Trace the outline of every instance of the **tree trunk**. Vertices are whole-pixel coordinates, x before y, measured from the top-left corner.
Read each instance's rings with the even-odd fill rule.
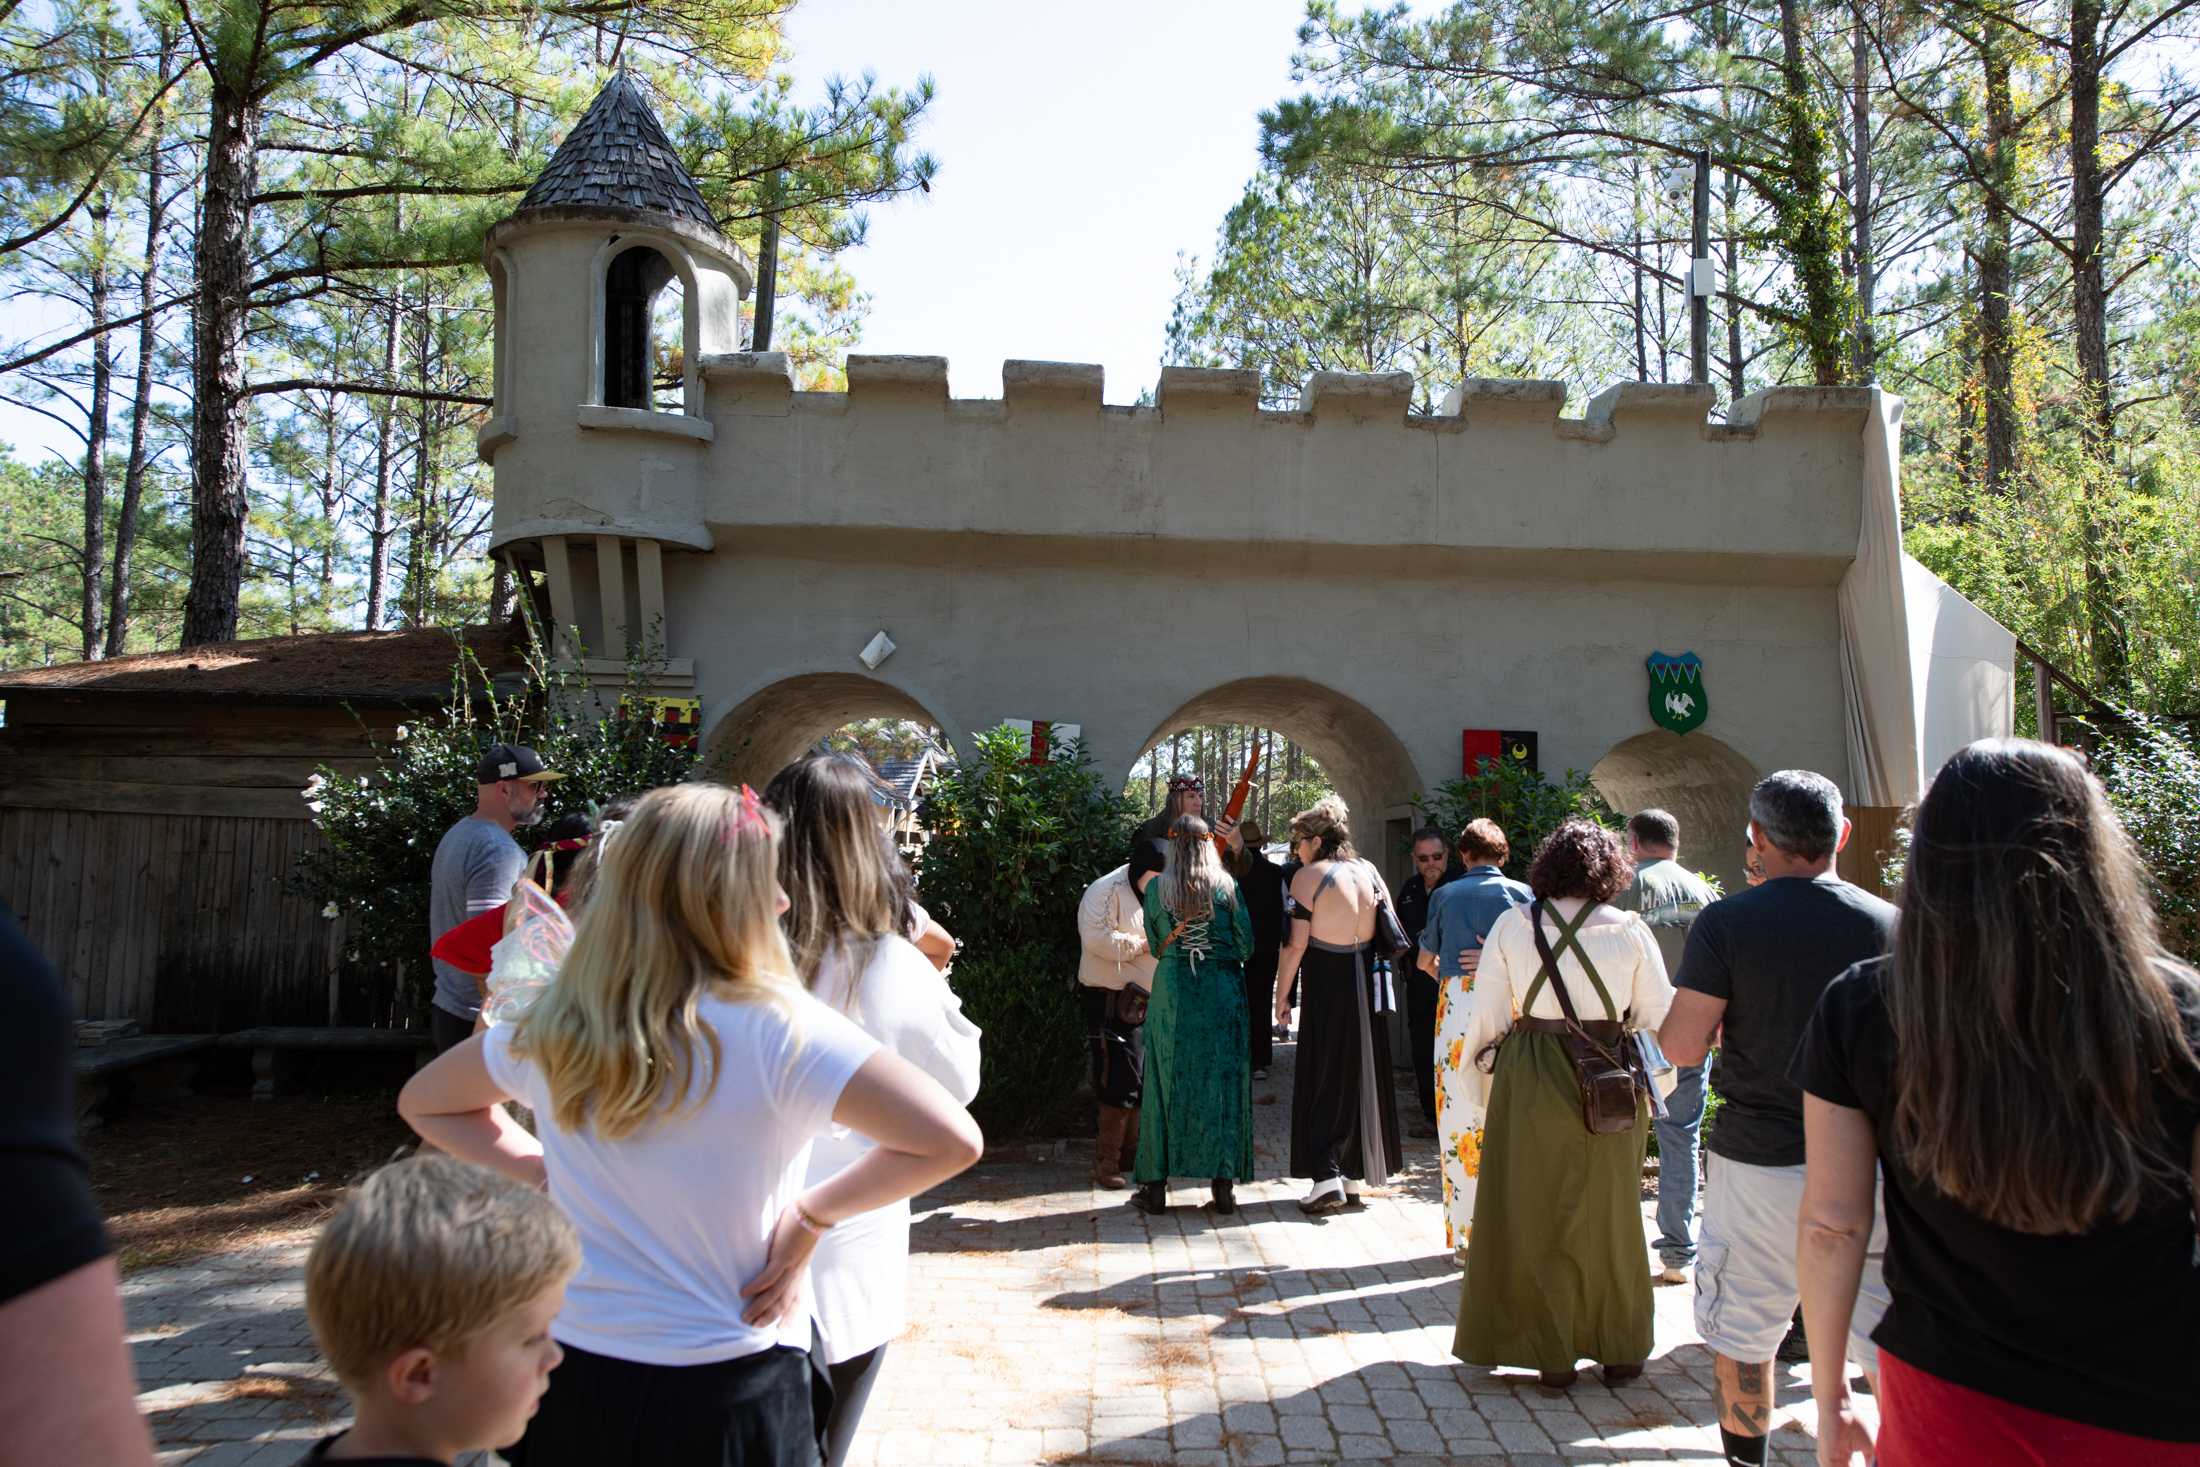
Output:
[[[250,280],[252,199],[256,174],[256,142],[262,120],[259,103],[250,93],[216,80],[209,98],[209,131],[204,156],[203,196],[196,262],[195,318],[192,572],[184,607],[182,645],[188,647],[235,639],[245,566],[245,539],[249,510],[247,491],[247,406],[242,394]]]
[[[1740,300],[1739,182],[1730,170],[1725,175],[1724,206],[1727,297],[1726,320],[1730,404],[1746,396],[1746,369],[1742,328],[1743,306]]]
[[[1984,491],[1995,496],[2008,494],[2014,470],[2017,430],[2013,386],[2014,341],[2011,326],[2012,282],[2012,219],[2008,203],[2015,176],[2016,132],[2008,51],[1997,26],[1986,18],[1980,47],[1985,99],[1985,153],[1990,186],[1983,191],[1979,244],[1977,249],[1978,343],[1983,423]]]
[[[395,411],[394,400],[385,399],[377,411],[376,478],[370,532],[368,592],[365,628],[372,631],[381,628],[386,605],[392,532],[391,499],[393,468],[392,430]],[[382,381],[395,386],[396,378],[399,329],[398,306],[393,298],[386,311]]]
[[[1876,342],[1873,322],[1876,281],[1872,212],[1874,177],[1871,153],[1871,126],[1872,116],[1870,46],[1864,15],[1865,0],[1854,0],[1852,11],[1850,100],[1853,164],[1853,246],[1856,304],[1851,375],[1858,384],[1868,384],[1876,379]]]
[[[83,661],[100,660],[104,650],[102,619],[104,607],[106,488],[106,443],[113,371],[111,337],[104,331],[93,338],[84,471],[84,535],[82,571],[80,648]],[[108,255],[107,207],[101,203],[92,214],[93,223],[88,288],[92,327],[103,326],[109,316],[110,282]]]
[[[107,656],[119,656],[126,651],[129,624],[131,560],[148,459],[147,443],[151,416],[151,398],[158,341],[156,302],[165,224],[165,161],[161,121],[156,112],[146,166],[146,231],[138,302],[141,315],[137,331],[137,361],[131,411],[130,439],[117,524],[106,645]],[[172,42],[164,35],[160,57],[160,74],[165,76],[173,58]]]
[[[321,605],[325,611],[333,604],[340,501],[337,459],[338,422],[341,409],[340,398],[331,392],[326,398],[324,419],[324,451],[322,477],[319,492],[323,521],[323,539],[319,577]]]
[[[2105,183],[2099,149],[2102,70],[2100,39],[2102,0],[2072,0],[2070,14],[2070,144],[2074,349],[2084,401],[2080,411],[2081,440],[2087,459],[2083,532],[2086,612],[2095,680],[2101,691],[2113,695],[2124,691],[2129,679],[2128,651],[2115,605],[2112,571],[2107,562],[2106,501],[2113,486],[2113,404],[2109,364],[2106,271],[2104,252]]]
[[[432,575],[434,504],[430,469],[433,436],[430,405],[424,396],[418,400],[414,473],[414,517],[408,540],[404,602],[409,624],[419,628],[430,624],[428,582]],[[418,386],[425,392],[429,385],[432,326],[428,278],[423,274],[418,314],[415,359]]]
[[[1815,385],[1828,386],[1840,384],[1851,326],[1852,302],[1840,267],[1841,233],[1829,198],[1824,136],[1819,127],[1801,16],[1801,0],[1779,0],[1782,43],[1780,95],[1776,104],[1787,143],[1785,173],[1777,206],[1781,234],[1802,299],[1800,320],[1795,323],[1810,363]]]

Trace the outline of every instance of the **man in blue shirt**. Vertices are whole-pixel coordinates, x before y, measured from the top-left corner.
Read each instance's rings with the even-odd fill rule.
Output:
[[[1458,854],[1466,869],[1431,896],[1427,920],[1420,936],[1420,968],[1440,982],[1472,974],[1483,940],[1500,915],[1511,906],[1528,904],[1534,897],[1527,885],[1503,876],[1499,864],[1509,856],[1509,842],[1495,822],[1485,818],[1472,821],[1461,830],[1457,843]]]

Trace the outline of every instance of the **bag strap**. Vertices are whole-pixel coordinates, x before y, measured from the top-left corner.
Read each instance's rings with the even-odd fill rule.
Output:
[[[1578,1031],[1581,1022],[1559,970],[1556,954],[1542,929],[1541,919],[1547,904],[1538,898],[1529,908],[1528,916],[1542,965],[1523,1002],[1521,1012],[1528,1013],[1544,982],[1549,980],[1562,1009],[1566,1021]],[[1613,1020],[1611,999],[1593,965],[1579,944],[1576,935],[1589,910],[1586,904],[1571,922],[1550,908],[1552,919],[1559,929],[1558,946],[1561,950],[1570,944]]]

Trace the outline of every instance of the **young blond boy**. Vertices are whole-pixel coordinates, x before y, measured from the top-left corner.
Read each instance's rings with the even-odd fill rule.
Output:
[[[581,1256],[574,1228],[541,1192],[482,1168],[438,1154],[423,1154],[380,1169],[357,1188],[323,1227],[306,1264],[306,1308],[313,1335],[356,1407],[353,1427],[316,1444],[297,1466],[330,1462],[371,1463],[386,1467],[450,1467],[460,1453],[511,1445],[521,1436],[563,1352],[548,1332]]]

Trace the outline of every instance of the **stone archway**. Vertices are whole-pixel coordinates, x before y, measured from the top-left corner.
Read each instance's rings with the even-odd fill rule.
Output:
[[[1196,695],[1164,718],[1139,746],[1140,756],[1179,731],[1208,724],[1248,724],[1282,733],[1312,754],[1349,806],[1356,845],[1371,858],[1383,857],[1386,822],[1392,809],[1405,804],[1421,789],[1420,776],[1404,746],[1383,720],[1358,701],[1308,679],[1286,676],[1266,676],[1234,680]]]
[[[865,718],[901,718],[945,731],[947,725],[912,695],[880,679],[850,673],[814,673],[781,679],[750,695],[720,719],[708,739],[699,772],[701,777],[761,788],[780,769],[812,747],[819,739],[848,723]]]
[[[1730,893],[1743,886],[1742,850],[1747,822],[1749,793],[1759,776],[1754,766],[1736,750],[1700,732],[1683,735],[1656,729],[1627,739],[1610,750],[1590,771],[1590,778],[1603,798],[1623,816],[1648,807],[1661,807],[1675,816],[1681,827],[1681,860],[1691,868],[1717,876]]]

